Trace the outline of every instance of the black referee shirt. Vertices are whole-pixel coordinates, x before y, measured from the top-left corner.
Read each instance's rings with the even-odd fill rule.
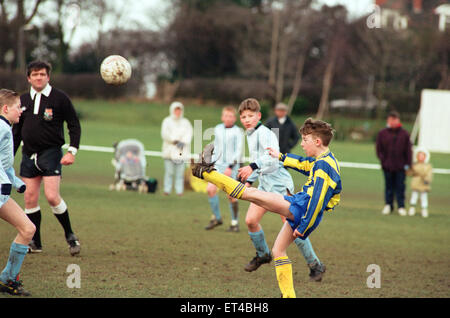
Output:
[[[23,141],[23,153],[29,156],[49,148],[58,146],[60,147],[65,144],[64,133],[64,121],[66,121],[69,132],[70,142],[71,147],[79,148],[81,132],[80,124],[73,105],[68,96],[61,90],[52,87],[49,96],[41,95],[41,100],[38,114],[34,114],[34,103],[29,92],[20,96],[21,105],[26,108],[21,115],[19,123],[13,125],[14,147],[14,153],[16,153],[21,141]]]

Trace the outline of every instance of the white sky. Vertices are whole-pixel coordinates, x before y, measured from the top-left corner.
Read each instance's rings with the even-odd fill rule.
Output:
[[[118,24],[122,26],[130,28],[137,27],[136,22],[139,21],[144,27],[153,28],[157,28],[159,24],[164,23],[169,1],[161,0],[126,0],[128,1],[115,0],[116,6],[123,13],[119,23],[113,17],[112,20],[106,23],[110,27]],[[356,17],[367,14],[373,11],[373,6],[374,0],[317,0],[318,3],[322,3],[331,6],[341,4],[346,6],[350,14],[350,18]],[[91,27],[87,25],[80,25],[77,29],[72,42],[72,47],[76,47],[80,44],[87,41],[94,41],[97,33],[93,31]]]
[[[113,26],[120,26],[125,27],[128,29],[138,28],[140,23],[144,28],[157,29],[159,24],[164,23],[165,19],[165,15],[168,7],[168,1],[160,0],[126,0],[128,1],[115,0],[116,6],[122,14],[119,22],[114,17],[110,17],[105,23],[106,30],[105,31]],[[96,39],[97,30],[93,31],[91,26],[82,24],[78,26],[73,38],[72,45],[76,47],[80,44],[87,41]]]

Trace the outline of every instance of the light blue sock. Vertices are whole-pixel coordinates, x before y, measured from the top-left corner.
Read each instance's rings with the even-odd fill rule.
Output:
[[[219,203],[219,199],[218,195],[213,196],[215,197],[209,197],[208,200],[210,204],[212,211],[214,215],[217,220],[221,220],[221,217]]]
[[[232,203],[230,201],[229,206],[231,216],[231,220],[236,222],[236,223],[238,222],[238,218],[237,203],[238,202]]]
[[[298,238],[294,240],[294,241],[300,251],[303,255],[307,263],[307,264],[311,264],[315,261],[317,261],[320,265],[320,261],[316,255],[309,239],[303,240],[299,238]]]
[[[269,248],[266,242],[264,233],[262,229],[260,231],[256,232],[248,232],[259,257],[261,257],[265,254],[269,254],[270,252]]]
[[[10,252],[7,264],[5,268],[0,275],[0,280],[5,283],[9,280],[15,281],[20,271],[24,258],[28,251],[28,246],[20,244],[13,242],[10,248]]]

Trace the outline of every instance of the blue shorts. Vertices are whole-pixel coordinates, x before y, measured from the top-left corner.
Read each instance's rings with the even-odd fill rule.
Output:
[[[298,228],[299,224],[300,226],[301,219],[306,213],[310,197],[307,193],[303,192],[299,192],[291,196],[284,196],[284,199],[290,202],[289,210],[294,216],[294,220],[286,219],[289,224],[294,231]]]

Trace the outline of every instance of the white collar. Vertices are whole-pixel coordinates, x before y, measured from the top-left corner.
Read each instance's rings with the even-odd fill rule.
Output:
[[[47,84],[43,90],[39,92],[37,91],[32,87],[30,89],[30,95],[33,100],[36,94],[40,93],[46,96],[47,98],[50,95],[52,88],[50,84],[48,82]]]
[[[39,112],[39,110],[41,99],[42,94],[44,94],[47,98],[50,94],[52,89],[51,85],[47,83],[47,84],[45,87],[42,91],[38,92],[32,87],[30,89],[30,95],[33,101],[34,98],[34,103],[33,114],[37,115]]]
[[[279,123],[281,124],[285,124],[283,123],[287,120],[287,116],[285,116],[281,118],[277,118]]]

